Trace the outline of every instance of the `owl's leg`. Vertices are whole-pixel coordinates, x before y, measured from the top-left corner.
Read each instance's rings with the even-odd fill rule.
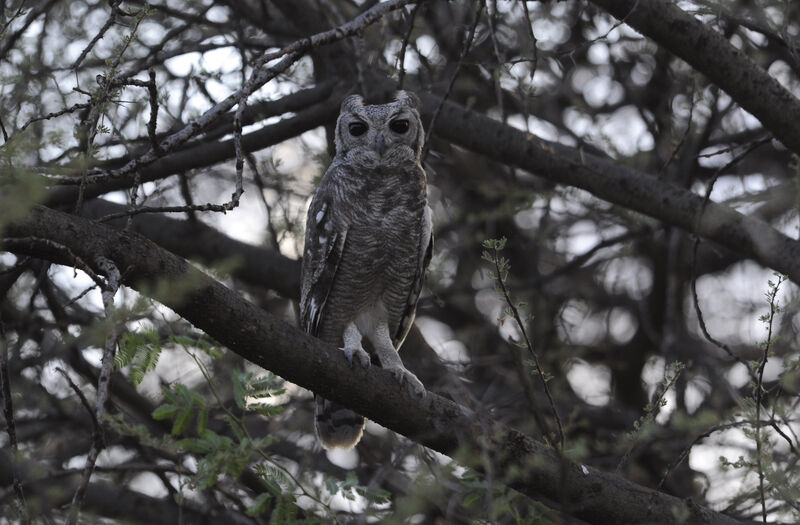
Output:
[[[370,367],[370,356],[363,348],[361,343],[362,339],[362,335],[354,322],[350,322],[346,327],[343,334],[344,344],[344,348],[340,348],[345,354],[350,364],[353,365],[353,357],[355,356],[360,365],[364,368]]]
[[[387,323],[383,320],[375,328],[374,332],[370,338],[372,342],[382,367],[390,372],[401,385],[405,384],[410,393],[420,398],[424,398],[426,394],[426,389],[418,378],[411,372],[405,368],[393,344]]]

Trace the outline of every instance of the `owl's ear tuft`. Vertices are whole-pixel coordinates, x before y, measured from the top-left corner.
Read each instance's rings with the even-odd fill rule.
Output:
[[[361,95],[355,94],[347,97],[342,101],[341,105],[340,112],[351,111],[356,108],[363,107],[364,101]]]
[[[421,107],[421,102],[418,96],[413,92],[402,90],[396,92],[395,96],[395,100],[403,104],[419,111]]]

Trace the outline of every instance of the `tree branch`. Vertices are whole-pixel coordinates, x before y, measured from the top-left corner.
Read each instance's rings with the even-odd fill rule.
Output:
[[[689,516],[687,523],[734,524],[736,520],[672,496],[639,486],[620,477],[577,464],[563,464],[552,449],[511,428],[473,412],[430,392],[424,400],[418,400],[399,387],[389,372],[373,367],[367,370],[350,366],[345,356],[332,345],[325,344],[283,321],[259,309],[236,293],[138,234],[114,229],[37,205],[24,221],[11,225],[6,233],[16,237],[41,237],[68,244],[77,255],[93,261],[100,255],[108,258],[119,268],[127,268],[124,282],[168,306],[239,355],[295,383],[352,408],[379,423],[438,451],[480,468],[481,451],[487,451],[494,472],[513,470],[515,477],[503,481],[513,488],[534,498],[542,496],[564,503],[564,511],[594,523],[659,522],[677,512]],[[27,255],[40,256],[33,244]],[[173,286],[151,286],[156,281],[167,282]]]
[[[735,48],[723,35],[711,29],[700,20],[680,9],[676,3],[663,0],[590,0],[594,3],[667,49],[707,76],[734,99],[740,106],[754,115],[789,149],[800,155],[800,101],[790,92],[740,50]]]
[[[242,147],[245,152],[256,151],[299,135],[306,131],[320,126],[335,118],[338,112],[341,96],[332,96],[325,101],[299,113],[295,116],[264,127],[242,137]],[[178,173],[215,164],[234,157],[235,153],[233,139],[220,142],[204,143],[165,156],[138,170],[140,183],[157,180]],[[83,194],[86,199],[132,186],[134,182],[134,175],[130,174],[86,186]],[[70,186],[57,188],[51,191],[46,200],[48,205],[55,206],[71,203],[77,198],[78,189]]]
[[[275,251],[238,241],[199,221],[181,220],[170,218],[162,214],[148,214],[134,217],[131,223],[132,230],[147,237],[166,249],[185,258],[196,259],[209,266],[217,264],[227,259],[233,259],[235,262],[231,272],[233,276],[263,287],[274,290],[282,296],[291,299],[299,299],[301,261],[289,258]],[[126,206],[99,199],[93,199],[84,205],[83,215],[92,219],[97,219],[124,211]],[[125,228],[126,221],[123,217],[106,222],[117,229]]]
[[[796,283],[800,283],[800,242],[793,240],[760,220],[746,216],[724,205],[710,201],[703,207],[703,197],[657,178],[624,166],[610,159],[600,157],[553,142],[547,141],[450,102],[445,102],[436,134],[449,141],[498,161],[521,168],[555,182],[582,188],[603,199],[636,211],[704,237],[789,276]],[[419,92],[426,114],[433,113],[440,100],[435,95]]]

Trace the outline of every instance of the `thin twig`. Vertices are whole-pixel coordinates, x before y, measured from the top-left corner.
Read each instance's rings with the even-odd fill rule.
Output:
[[[725,165],[717,169],[707,188],[695,222],[691,270],[691,287],[693,302],[700,328],[706,340],[722,350],[732,358],[746,367],[749,373],[753,376],[752,372],[747,362],[735,353],[729,346],[714,338],[707,329],[699,302],[697,290],[697,257],[698,249],[701,239],[697,233],[699,229],[706,207],[710,199],[715,184],[721,174],[739,162],[757,148],[771,140],[771,136],[766,136],[754,142]]]
[[[280,239],[274,224],[272,209],[265,195],[265,187],[262,175],[258,169],[256,161],[252,154],[247,156],[247,160],[253,174],[255,183],[258,190],[258,194],[263,205],[267,216],[266,225],[272,247],[277,253],[281,253],[280,246]]]
[[[654,392],[654,401],[646,406],[644,411],[644,415],[637,420],[634,424],[634,429],[629,435],[632,441],[616,467],[615,472],[619,473],[624,466],[628,463],[636,446],[637,442],[636,438],[646,423],[654,421],[661,407],[665,405],[666,401],[665,397],[670,388],[673,387],[686,365],[677,361],[671,364],[665,371],[665,375],[661,382],[662,389]],[[670,376],[668,375],[670,370],[674,373]]]
[[[524,10],[526,21],[526,27],[527,27],[532,46],[532,57],[530,61],[532,65],[531,67],[530,78],[533,81],[538,65],[538,55],[537,40],[533,31],[532,22],[528,6],[526,0],[521,2]]]
[[[148,123],[148,134],[151,144],[151,146],[157,155],[163,155],[163,151],[160,146],[157,140],[156,133],[158,114],[158,95],[155,71],[151,69],[149,71],[149,80],[146,84],[149,92],[150,116]]]
[[[763,353],[756,372],[757,380],[755,386],[756,413],[755,430],[756,452],[756,462],[759,480],[759,493],[763,523],[767,523],[767,515],[764,482],[765,476],[762,461],[762,449],[763,445],[761,437],[761,413],[763,394],[763,375],[768,360],[772,339],[775,314],[780,311],[780,307],[776,303],[776,297],[781,285],[785,279],[783,275],[778,275],[778,280],[774,283],[770,282],[770,290],[767,294],[770,310],[767,319],[768,331],[767,338],[763,346]]]
[[[59,111],[49,113],[43,116],[32,118],[25,122],[19,129],[20,132],[25,130],[27,127],[33,123],[44,120],[48,120],[54,118],[83,109],[91,107],[92,103],[78,103],[68,108],[63,109]]]
[[[82,405],[86,410],[92,420],[93,430],[93,441],[99,438],[99,434],[100,424],[96,417],[96,414],[89,401],[81,389],[77,386],[69,375],[61,366],[56,367],[56,371],[60,373],[73,391],[78,397]]]
[[[398,90],[402,90],[403,88],[405,76],[405,59],[407,47],[413,31],[417,14],[423,2],[417,2],[415,5],[410,16],[409,26],[402,43],[400,51],[398,52],[397,63],[399,68],[398,85]]]
[[[477,7],[475,16],[467,37],[465,41],[455,69],[450,79],[447,90],[441,98],[437,107],[430,121],[426,135],[426,138],[421,157],[421,162],[425,162],[429,148],[430,140],[433,135],[437,118],[450,94],[454,86],[457,77],[462,67],[464,60],[470,49],[475,35],[476,29],[484,9],[484,4],[481,0],[476,0]]]
[[[8,143],[9,137],[5,127],[3,123],[2,118],[0,118],[0,129],[2,133],[4,139],[4,143]]]
[[[492,240],[484,242],[484,247],[492,250],[489,254],[490,259],[495,266],[496,272],[495,279],[498,284],[499,289],[504,299],[510,310],[524,341],[525,345],[533,359],[535,368],[542,384],[556,422],[559,435],[560,450],[564,450],[565,440],[565,436],[561,420],[553,398],[548,385],[548,380],[538,358],[538,357],[529,338],[517,306],[510,297],[510,293],[505,283],[508,270],[507,266],[501,264],[501,260],[499,253],[503,248],[505,244],[505,239],[499,240]]]
[[[105,318],[109,325],[108,334],[106,338],[96,392],[95,419],[98,423],[102,422],[105,414],[105,406],[108,394],[118,336],[116,326],[113,320],[114,304],[114,296],[121,282],[121,274],[113,262],[102,256],[96,256],[95,263],[106,276],[106,284],[101,292],[105,313]],[[98,431],[93,437],[93,442],[84,467],[82,480],[74,494],[65,524],[70,525],[77,523],[79,512],[99,455],[104,446],[104,440],[101,427],[98,426]]]
[[[70,69],[77,69],[85,58],[95,45],[116,22],[116,17],[122,12],[119,8],[120,0],[115,0],[110,3],[111,13],[105,24],[103,26],[82,51],[73,63]]]
[[[17,472],[16,464],[18,448],[12,398],[10,386],[10,379],[8,369],[8,351],[4,323],[0,317],[0,388],[2,389],[3,409],[6,425],[6,431],[9,437],[9,445],[13,455],[11,469],[13,489],[16,497],[16,503],[21,523],[28,525],[30,520],[25,503],[25,498],[22,484]]]
[[[105,287],[105,283],[102,278],[93,271],[91,267],[87,264],[68,247],[48,239],[36,237],[5,237],[0,240],[1,245],[13,248],[16,247],[28,248],[32,245],[38,245],[50,249],[67,256],[72,263],[73,267],[81,270],[89,276],[101,289]]]

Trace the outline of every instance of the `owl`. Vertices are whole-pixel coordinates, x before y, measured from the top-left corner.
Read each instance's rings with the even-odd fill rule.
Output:
[[[371,356],[413,395],[424,398],[426,390],[416,376],[404,367],[397,352],[413,322],[425,272],[431,257],[433,244],[431,214],[426,195],[426,175],[421,165],[424,132],[419,113],[419,101],[415,94],[399,91],[392,103],[367,106],[359,95],[348,96],[342,103],[335,131],[336,154],[318,186],[308,210],[301,281],[300,323],[306,332],[341,348],[352,365],[371,366]],[[365,422],[364,417],[336,403],[315,395],[315,431],[324,448],[352,448],[360,440]]]

